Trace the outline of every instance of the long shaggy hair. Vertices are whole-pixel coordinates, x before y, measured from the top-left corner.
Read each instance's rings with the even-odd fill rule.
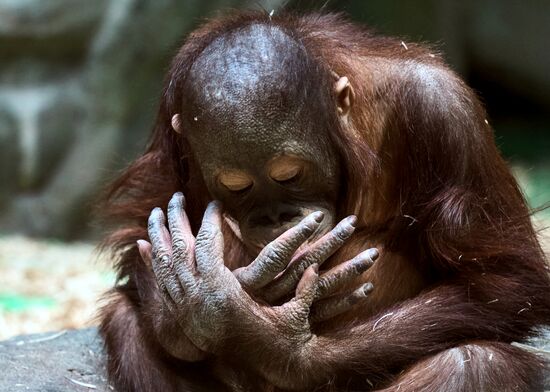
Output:
[[[165,207],[174,192],[183,191],[192,228],[196,231],[210,197],[185,137],[175,132],[171,125],[172,115],[187,110],[182,104],[188,72],[197,57],[217,37],[255,23],[268,24],[282,29],[301,43],[327,76],[326,97],[335,100],[328,77],[334,74],[347,76],[354,86],[355,101],[346,124],[334,117],[331,138],[339,152],[343,168],[340,215],[357,214],[359,222],[355,237],[335,258],[342,261],[373,239],[386,252],[403,256],[426,279],[425,291],[404,304],[412,308],[432,295],[440,306],[437,314],[439,332],[428,335],[419,328],[403,325],[401,336],[415,336],[415,347],[399,346],[392,358],[404,358],[406,349],[417,350],[418,358],[469,340],[483,339],[505,342],[525,339],[536,325],[550,323],[550,282],[545,259],[530,220],[530,214],[517,183],[497,149],[483,108],[473,92],[444,64],[436,51],[429,47],[378,36],[347,21],[340,15],[313,14],[307,16],[273,15],[248,11],[209,21],[191,34],[175,57],[166,78],[155,126],[145,153],[129,166],[110,187],[100,210],[116,228],[103,244],[115,255],[119,279],[129,279],[113,291],[125,297],[129,311],[139,312],[144,299],[139,296],[139,285],[152,280],[151,274],[141,264],[135,242],[147,236],[147,218],[154,207]],[[225,238],[228,266],[234,267],[246,259],[239,241],[229,233]],[[102,330],[115,345],[112,331],[118,302],[104,309]],[[384,361],[363,360],[358,357],[349,362],[358,366],[376,366],[380,375],[394,370]]]

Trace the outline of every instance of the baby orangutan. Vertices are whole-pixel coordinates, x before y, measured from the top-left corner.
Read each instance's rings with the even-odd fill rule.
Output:
[[[111,384],[119,391],[399,391],[404,392],[543,391],[542,361],[534,355],[510,344],[533,336],[536,326],[550,324],[550,282],[544,257],[531,224],[528,209],[515,180],[498,151],[485,112],[472,90],[428,47],[376,35],[336,15],[272,15],[242,12],[209,21],[191,34],[174,59],[166,79],[156,125],[147,151],[113,184],[103,212],[119,227],[105,242],[116,254],[119,281],[102,312],[101,332],[105,340]]]

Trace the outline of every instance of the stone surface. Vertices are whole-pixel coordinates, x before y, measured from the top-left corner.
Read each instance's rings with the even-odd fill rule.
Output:
[[[102,342],[98,336],[95,328],[20,336],[0,342],[0,392],[32,391],[39,392],[100,391],[113,391],[106,379]],[[550,330],[547,330],[541,338],[535,339],[527,345],[519,345],[550,360]],[[546,389],[550,389],[550,373],[546,379]]]
[[[102,391],[111,391],[106,379],[101,340],[98,336],[95,328],[67,331],[19,336],[0,343],[0,392],[32,391],[37,392]]]

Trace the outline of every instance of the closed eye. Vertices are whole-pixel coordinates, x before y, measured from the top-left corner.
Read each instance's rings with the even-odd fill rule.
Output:
[[[252,187],[252,184],[250,184],[250,185],[246,187],[241,189],[233,190],[229,189],[233,194],[238,195],[243,195],[247,193]]]
[[[252,187],[253,183],[252,177],[245,173],[240,171],[228,171],[220,173],[218,177],[218,181],[226,188],[231,191],[240,193],[244,192],[248,190]]]
[[[304,166],[303,162],[299,159],[290,157],[281,157],[281,158],[272,163],[269,173],[269,176],[275,181],[284,184],[293,182],[300,178],[303,171]]]
[[[302,169],[300,167],[300,169],[296,171],[285,176],[282,176],[278,178],[273,178],[275,181],[281,184],[291,184],[296,182],[300,178],[302,173]]]

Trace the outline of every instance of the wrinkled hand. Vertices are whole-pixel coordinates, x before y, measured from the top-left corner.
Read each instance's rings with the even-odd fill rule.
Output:
[[[315,232],[323,218],[322,212],[315,212],[304,219],[297,225],[284,233],[265,247],[254,261],[247,266],[235,270],[234,274],[245,289],[255,297],[273,305],[291,297],[295,293],[296,287],[306,269],[310,266],[315,264],[319,266],[344,244],[351,236],[355,229],[356,218],[351,216],[341,221],[335,228],[318,240],[295,255],[296,250]],[[327,271],[319,278],[312,308],[310,314],[310,319],[315,322],[326,320],[346,311],[365,300],[374,287],[370,282],[362,284],[350,293],[332,295],[339,289],[348,285],[369,268],[378,257],[378,251],[373,248],[360,253],[355,257]]]
[[[152,211],[149,221],[149,233],[152,244],[151,262],[163,299],[185,334],[199,349],[215,353],[240,325],[252,325],[264,335],[266,330],[280,334],[283,330],[286,339],[290,341],[306,339],[311,333],[309,327],[310,308],[314,301],[324,298],[370,266],[377,254],[371,250],[360,254],[350,261],[331,270],[319,280],[317,266],[341,245],[353,232],[352,219],[345,220],[331,232],[292,260],[291,266],[281,273],[279,269],[284,269],[295,250],[314,232],[322,217],[314,213],[270,244],[249,267],[236,271],[235,275],[225,267],[223,257],[224,248],[221,227],[221,212],[219,203],[213,202],[209,204],[196,239],[192,235],[188,219],[183,208],[183,195],[177,192],[170,202],[168,208],[168,224],[170,231],[166,230],[164,215],[158,207]],[[295,298],[280,306],[272,307],[258,304],[243,289],[241,282],[249,288],[274,287],[281,293],[306,269],[298,285]],[[351,294],[323,300],[316,317],[323,318],[346,309],[365,296],[372,286],[367,284],[362,286]]]
[[[143,305],[152,311],[148,313],[156,337],[161,346],[170,354],[177,358],[185,361],[194,362],[203,360],[207,358],[208,353],[198,348],[185,334],[173,313],[173,309],[168,307],[164,299],[164,293],[160,292],[157,282],[154,280],[154,286],[148,287],[145,295]],[[137,244],[140,255],[148,268],[152,267],[152,247],[150,243],[144,240],[138,240]]]
[[[152,247],[152,267],[165,303],[172,315],[176,318],[184,333],[199,349],[213,353],[228,336],[229,327],[235,323],[239,314],[252,311],[257,305],[242,288],[231,272],[225,267],[223,259],[223,237],[221,231],[221,210],[218,202],[212,202],[207,207],[201,227],[195,239],[192,234],[188,218],[183,208],[184,199],[182,193],[176,193],[168,205],[168,231],[165,225],[165,218],[161,208],[156,208],[151,212],[148,229]]]

